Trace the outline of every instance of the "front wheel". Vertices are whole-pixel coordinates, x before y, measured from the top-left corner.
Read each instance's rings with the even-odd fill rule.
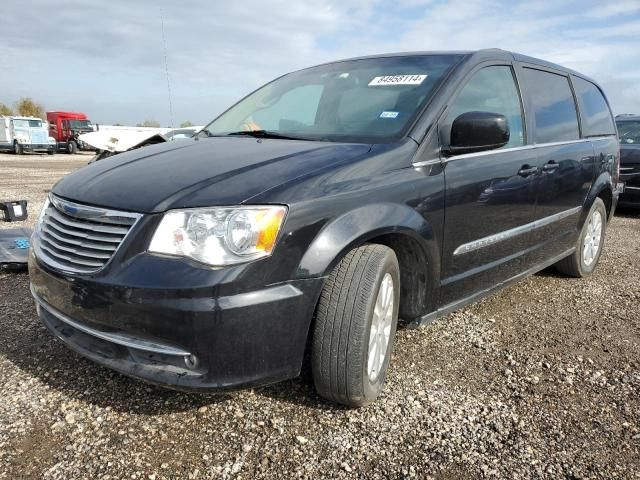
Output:
[[[22,155],[24,152],[24,150],[21,144],[16,141],[15,143],[14,141],[14,154],[18,155]]]
[[[77,151],[77,145],[75,141],[71,140],[72,141],[68,141],[67,146],[67,153],[70,154],[75,154]]]
[[[556,266],[557,270],[567,275],[575,277],[584,277],[591,274],[594,270],[600,258],[604,245],[607,221],[607,214],[605,205],[601,198],[596,198],[588,214],[576,244],[574,253],[557,263]]]
[[[370,244],[353,249],[336,266],[326,282],[318,304],[312,342],[312,368],[314,383],[319,394],[332,401],[355,407],[367,405],[375,400],[382,390],[394,342],[398,316],[400,289],[400,278],[398,262],[394,252],[388,247]]]

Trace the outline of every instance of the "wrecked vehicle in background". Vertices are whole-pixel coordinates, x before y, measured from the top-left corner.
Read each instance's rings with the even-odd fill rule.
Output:
[[[58,151],[74,154],[79,150],[90,150],[92,149],[78,138],[82,135],[94,131],[94,127],[91,122],[84,113],[74,112],[51,111],[46,113],[47,121],[49,125],[49,133],[56,141]]]
[[[137,149],[146,146],[190,137],[203,127],[187,127],[189,128],[171,129],[156,129],[144,128],[144,130],[131,130],[127,129],[111,130],[102,129],[98,131],[85,134],[80,137],[82,141],[96,149],[97,153],[90,161],[90,163],[127,151]]]

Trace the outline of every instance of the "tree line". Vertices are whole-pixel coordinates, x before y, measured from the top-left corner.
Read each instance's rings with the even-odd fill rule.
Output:
[[[13,108],[3,103],[0,103],[0,116],[10,116],[14,115],[25,116],[30,116],[44,119],[45,111],[43,106],[29,97],[23,97],[15,102]]]
[[[12,107],[0,102],[0,116],[11,116],[15,115],[20,116],[33,117],[45,119],[45,110],[42,104],[39,103],[29,97],[23,97],[14,103]],[[160,128],[160,123],[154,120],[147,119],[144,122],[136,124],[137,127],[151,127]],[[194,126],[190,121],[185,121],[180,124],[180,128],[184,128]]]

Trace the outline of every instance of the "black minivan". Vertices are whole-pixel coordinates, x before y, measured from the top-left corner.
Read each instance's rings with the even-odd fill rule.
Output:
[[[53,334],[78,353],[125,374],[175,389],[215,391],[266,384],[297,376],[308,351],[316,390],[327,399],[357,407],[371,402],[380,394],[390,359],[398,317],[410,325],[421,325],[551,265],[571,276],[581,277],[592,273],[602,252],[606,226],[618,202],[619,147],[614,121],[605,96],[593,80],[557,65],[496,49],[473,52],[435,52],[382,55],[329,63],[284,75],[242,99],[190,139],[147,147],[108,158],[71,173],[54,186],[36,226],[30,257],[31,286],[41,320]]]

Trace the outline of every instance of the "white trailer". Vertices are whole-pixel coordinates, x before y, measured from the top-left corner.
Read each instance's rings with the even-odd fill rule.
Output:
[[[56,147],[55,139],[49,137],[47,124],[42,119],[34,117],[0,116],[0,150],[7,150],[19,154],[26,152],[38,152],[47,153],[51,155],[55,153]]]

